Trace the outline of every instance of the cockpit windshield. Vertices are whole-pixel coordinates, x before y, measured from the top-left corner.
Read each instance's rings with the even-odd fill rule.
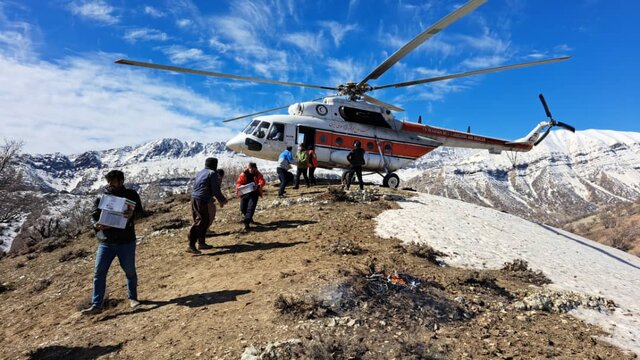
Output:
[[[253,135],[259,138],[264,138],[266,134],[268,127],[269,129],[270,123],[265,121],[264,121],[260,123],[260,124],[255,130],[253,133]]]
[[[251,134],[256,128],[260,122],[259,120],[254,120],[242,131],[247,134]]]

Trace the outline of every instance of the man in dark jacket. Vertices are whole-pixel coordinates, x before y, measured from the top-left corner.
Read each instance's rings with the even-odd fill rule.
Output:
[[[138,217],[143,214],[142,202],[137,192],[124,186],[124,175],[122,171],[112,170],[104,176],[108,184],[103,194],[127,199],[136,205],[129,205],[123,215],[128,219],[123,229],[98,224],[102,211],[99,207],[100,198],[97,198],[91,216],[99,243],[97,251],[93,287],[92,303],[91,307],[82,311],[85,314],[94,314],[101,311],[106,290],[106,277],[111,264],[114,258],[118,256],[119,264],[126,274],[128,293],[131,308],[139,305],[137,293],[137,276],[135,264],[136,236],[134,222],[134,217]]]
[[[187,252],[194,254],[202,254],[199,250],[206,249],[212,249],[211,245],[206,244],[205,239],[206,234],[209,223],[208,205],[214,195],[219,202],[221,208],[228,202],[222,193],[220,187],[220,182],[217,171],[217,158],[207,158],[205,161],[205,168],[196,174],[192,192],[191,205],[192,210],[193,224],[188,235],[189,245]],[[196,241],[199,245],[196,249]]]
[[[354,143],[354,147],[351,151],[347,156],[347,159],[351,165],[349,172],[346,179],[346,188],[348,191],[355,172],[358,178],[360,190],[364,190],[363,189],[362,168],[365,164],[364,156],[365,152],[361,147],[360,141],[356,140]]]

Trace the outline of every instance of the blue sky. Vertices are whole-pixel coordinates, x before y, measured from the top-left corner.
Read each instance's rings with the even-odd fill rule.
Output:
[[[332,94],[325,91],[266,84],[257,84],[116,65],[112,61],[121,58],[278,80],[332,86],[349,81],[358,81],[409,40],[464,3],[455,1],[396,1],[358,0],[344,1],[242,0],[226,1],[26,0],[0,0],[0,137],[24,141],[24,151],[34,153],[62,152],[68,154],[137,144],[164,137],[207,142],[227,140],[249,120],[223,124],[223,119]],[[579,130],[588,128],[640,131],[637,100],[639,43],[637,28],[638,2],[617,0],[552,1],[548,0],[490,0],[474,12],[462,18],[412,52],[371,85],[381,85],[483,68],[569,55],[570,61],[398,89],[385,89],[368,94],[407,110],[396,117],[415,122],[419,115],[430,125],[465,130],[470,125],[473,132],[503,138],[519,138],[545,117],[536,95],[544,92],[555,118],[575,126]]]

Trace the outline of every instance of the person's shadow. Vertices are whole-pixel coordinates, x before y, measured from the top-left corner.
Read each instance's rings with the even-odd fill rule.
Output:
[[[117,314],[108,315],[99,319],[99,321],[106,321],[114,319],[120,316],[144,313],[168,305],[172,304],[194,308],[233,301],[237,301],[237,296],[251,293],[251,290],[222,290],[212,292],[188,295],[165,301],[145,300],[141,300],[139,307],[131,311]]]
[[[122,347],[122,343],[114,345],[83,347],[70,347],[58,345],[47,346],[42,348],[39,348],[33,351],[28,355],[30,360],[61,359],[78,360],[91,359],[95,359],[113,352],[119,351]]]
[[[207,253],[202,255],[211,256],[215,256],[240,253],[254,251],[259,251],[291,247],[300,244],[306,243],[307,242],[300,241],[289,243],[274,242],[270,243],[260,243],[251,241],[247,241],[246,243],[218,246],[214,246],[215,249],[219,249],[221,250],[211,253]]]
[[[317,221],[307,220],[280,220],[271,222],[267,223],[259,224],[251,228],[251,232],[259,232],[274,231],[280,229],[296,228],[301,226],[318,223]]]

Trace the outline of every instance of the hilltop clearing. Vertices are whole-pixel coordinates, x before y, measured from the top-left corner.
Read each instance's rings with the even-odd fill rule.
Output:
[[[270,186],[254,219],[261,223],[252,233],[242,233],[237,199],[220,210],[208,242],[216,247],[197,257],[185,253],[190,211],[188,195],[179,195],[148,207],[150,214],[137,223],[139,241],[137,259],[141,307],[128,308],[123,272],[114,263],[108,277],[109,305],[103,313],[92,317],[79,316],[78,309],[87,304],[91,291],[96,241],[91,233],[85,233],[64,248],[0,260],[0,319],[3,333],[0,342],[0,358],[67,358],[169,359],[188,358],[222,359],[255,358],[377,359],[386,358],[538,358],[555,357],[578,358],[635,358],[598,338],[604,332],[565,313],[579,304],[603,311],[611,311],[613,304],[605,298],[555,295],[539,286],[549,282],[545,275],[528,269],[526,262],[515,261],[498,270],[476,270],[442,266],[437,251],[423,245],[409,245],[376,236],[377,216],[389,209],[398,209],[397,200],[413,202],[414,193],[367,187],[365,192],[344,193],[336,186],[320,186],[298,191],[288,189],[289,198],[275,199],[276,188]],[[531,297],[541,293],[548,294],[549,302],[537,302]]]

